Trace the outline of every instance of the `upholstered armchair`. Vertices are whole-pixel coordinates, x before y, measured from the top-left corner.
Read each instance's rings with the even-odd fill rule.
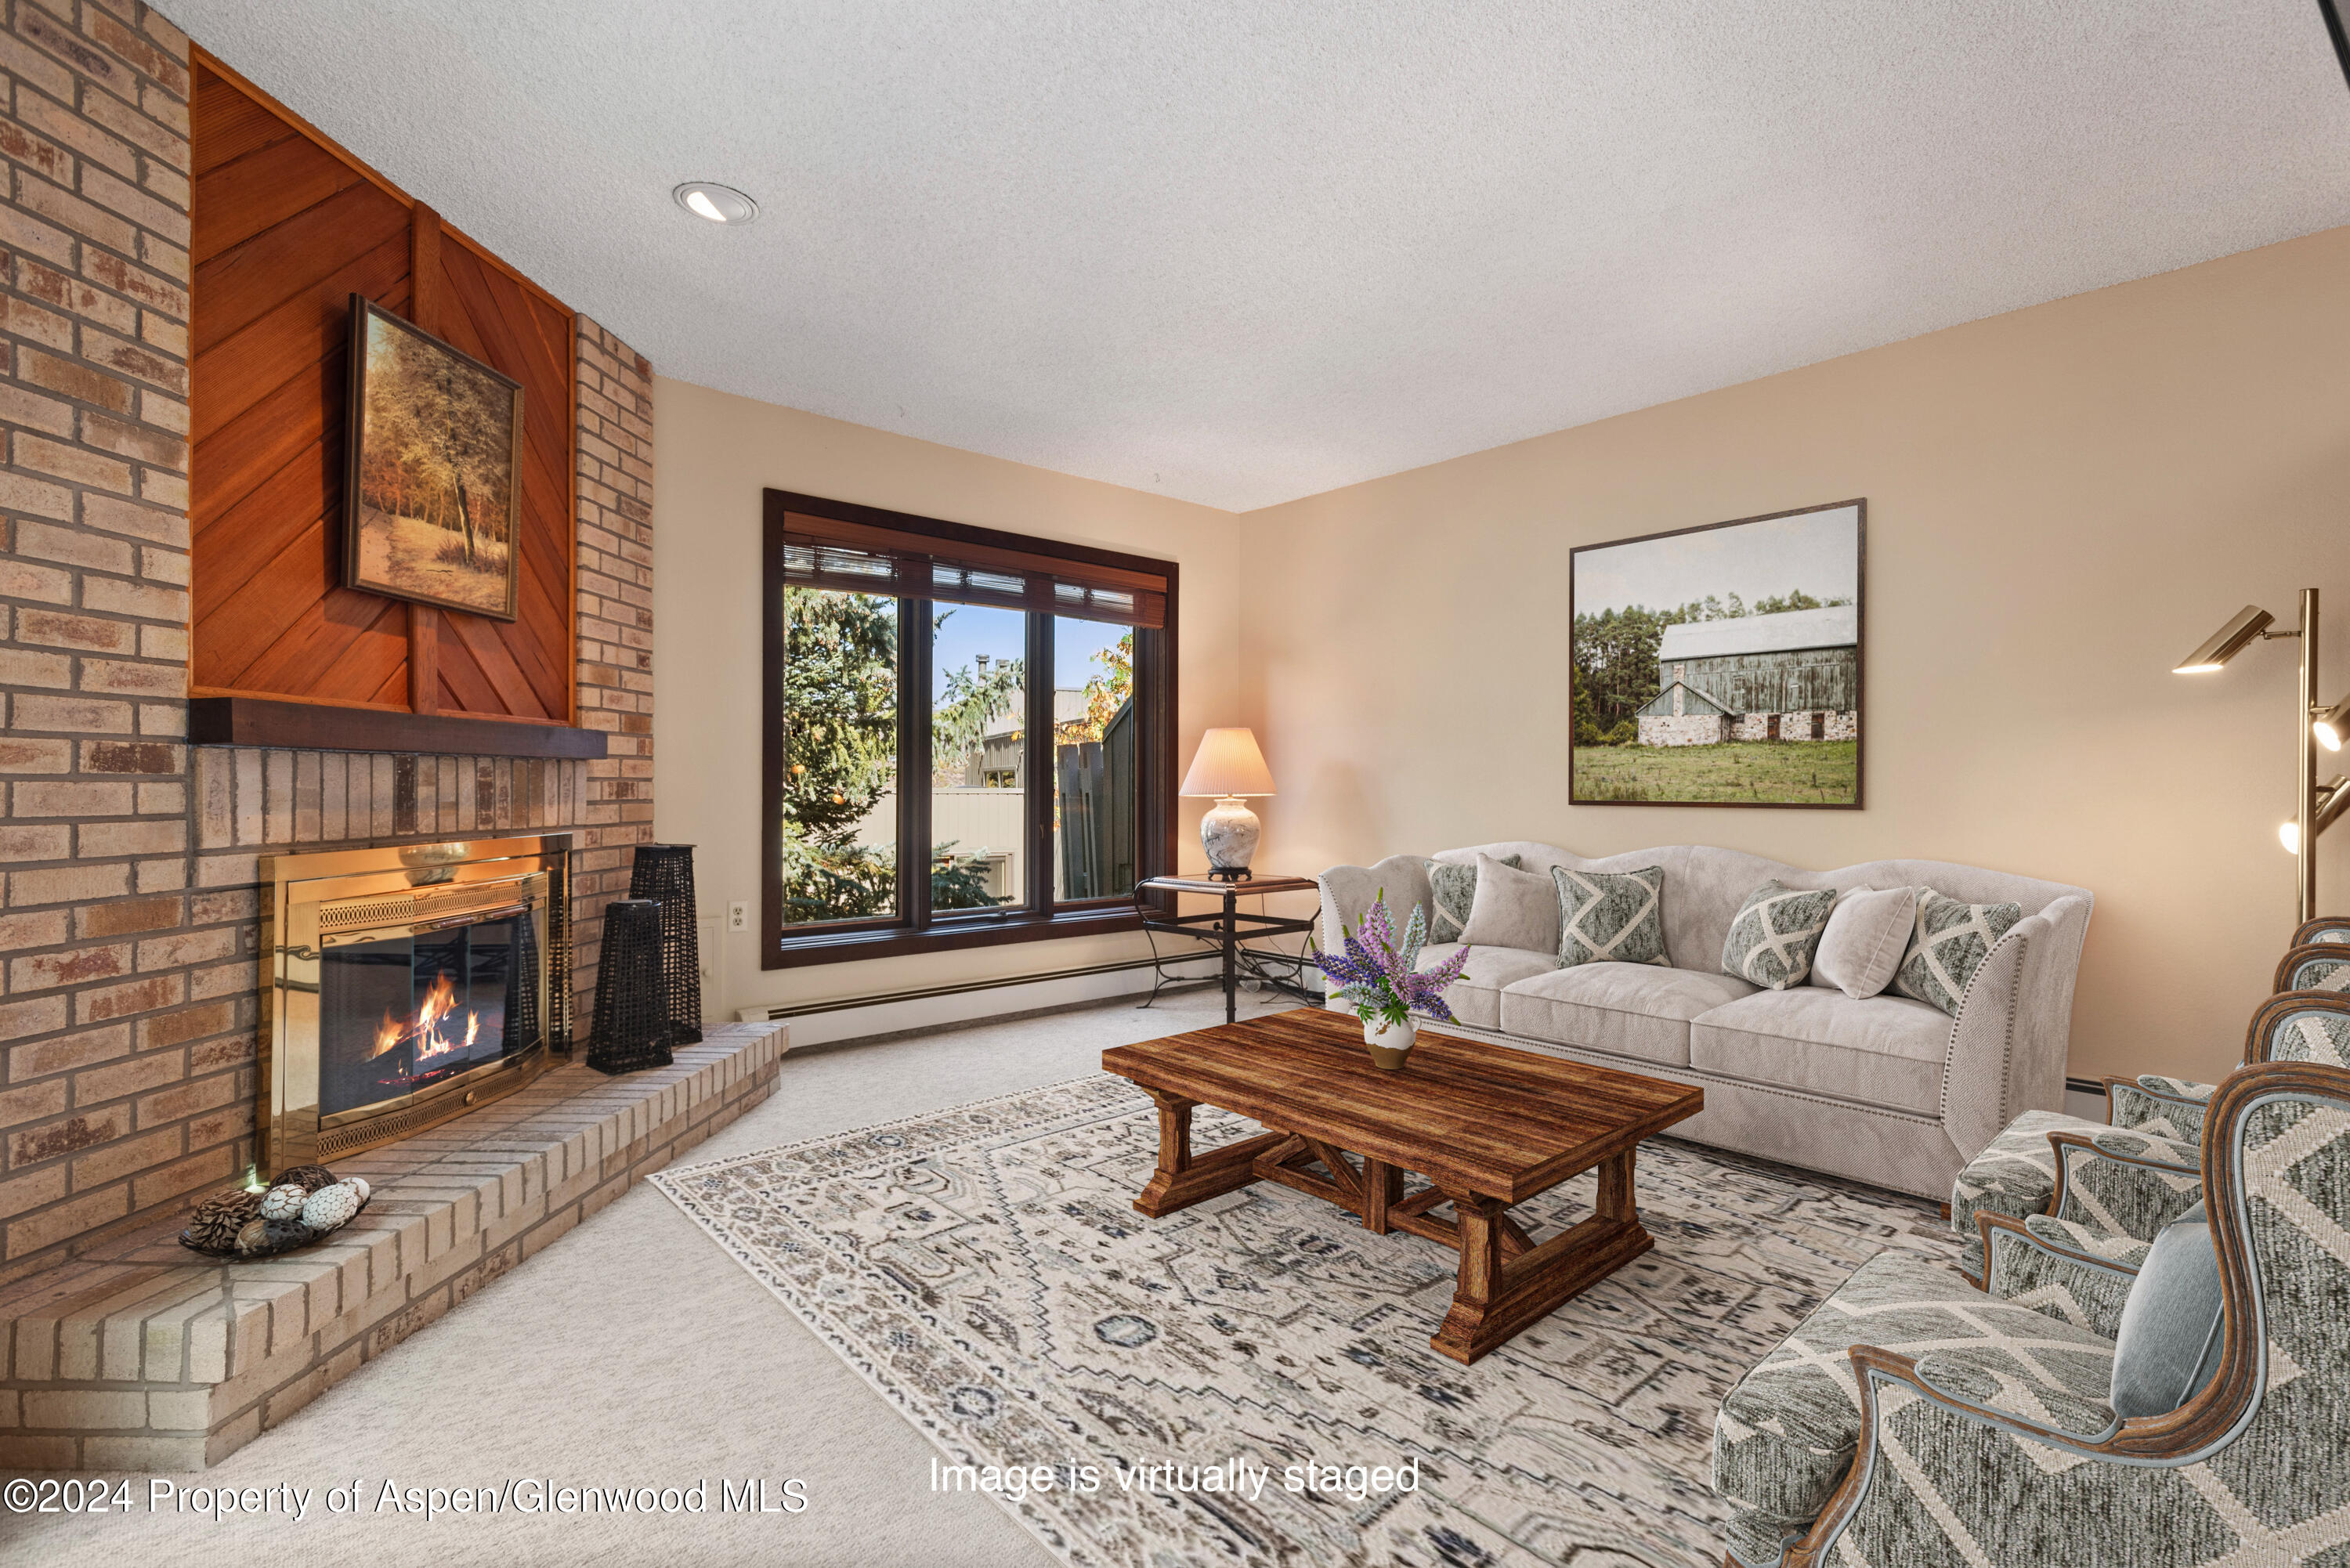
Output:
[[[2293,946],[2322,942],[2350,944],[2350,916],[2318,917],[2306,922],[2297,930],[2293,940]]]
[[[2133,1079],[2137,1098],[2108,1096],[2108,1108],[2116,1122],[2106,1127],[2055,1113],[2032,1113],[2017,1119],[1961,1172],[1953,1186],[1950,1220],[1963,1241],[1960,1268],[1978,1286],[1986,1282],[1987,1219],[2002,1218],[2073,1251],[2132,1263],[2159,1228],[2199,1199],[2201,1186],[2199,1146],[2204,1100],[2156,1096]],[[2192,1131],[2168,1137],[2192,1107]],[[2144,1121],[2124,1122],[2123,1116],[2144,1116]]]
[[[1952,1187],[1951,1222],[1966,1244],[1961,1267],[1979,1284],[1986,1281],[1981,1215],[2004,1215],[2084,1251],[2126,1262],[2142,1254],[2157,1230],[2198,1200],[2199,1140],[2213,1085],[2155,1075],[2106,1078],[2108,1123],[2102,1126],[2058,1113],[2033,1112],[2018,1118],[1961,1172]],[[2277,991],[2255,1013],[2247,1030],[2244,1062],[2300,1061],[2350,1066],[2350,916],[2304,924],[2276,973]]]
[[[2287,951],[2277,971],[2272,990],[2279,993],[2294,991],[2350,992],[2350,941],[2321,941],[2297,945]]]
[[[1985,1215],[1992,1293],[1979,1293],[1927,1261],[1890,1251],[1866,1264],[1731,1395],[1716,1424],[1716,1483],[1732,1507],[1727,1563],[1751,1568],[1964,1568],[1987,1564],[2071,1568],[2350,1562],[2350,1072],[2305,1060],[2272,1060],[2234,1073],[2210,1100],[2201,1145],[2221,1313],[2217,1371],[2176,1410],[2124,1418],[2111,1406],[2116,1341],[2136,1271],[2106,1259],[2063,1251],[2013,1216]]]
[[[2273,995],[2256,1009],[2248,1030],[2245,1058],[2248,1063],[2302,1061],[2339,1067],[2350,1067],[2350,993],[2300,991]]]

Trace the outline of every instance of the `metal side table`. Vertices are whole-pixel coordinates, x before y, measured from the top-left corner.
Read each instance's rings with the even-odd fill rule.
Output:
[[[1305,985],[1305,954],[1251,949],[1243,944],[1263,938],[1312,933],[1317,918],[1297,919],[1242,910],[1237,902],[1243,897],[1317,890],[1318,884],[1310,877],[1261,875],[1236,883],[1193,875],[1146,878],[1135,888],[1136,906],[1152,942],[1156,978],[1148,1007],[1168,982],[1167,967],[1198,953],[1160,955],[1156,938],[1160,934],[1189,938],[1220,949],[1227,1023],[1235,1021],[1238,986],[1243,976],[1262,982],[1275,992],[1313,1004],[1322,998]],[[1147,900],[1153,892],[1219,898],[1222,908],[1189,915],[1162,912]]]

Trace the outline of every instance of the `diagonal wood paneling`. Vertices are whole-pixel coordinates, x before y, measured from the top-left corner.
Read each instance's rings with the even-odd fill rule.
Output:
[[[193,684],[210,691],[408,707],[410,614],[403,603],[340,587],[348,296],[355,291],[406,316],[420,297],[429,317],[419,325],[522,381],[525,387],[517,620],[510,624],[442,610],[432,632],[440,711],[567,722],[573,672],[573,364],[570,313],[449,232],[426,250],[432,288],[412,287],[412,203],[359,171],[264,99],[199,63],[193,116],[192,475]]]
[[[485,265],[463,244],[444,243],[440,250],[448,306],[441,313],[442,336],[525,383],[525,426],[519,535],[521,568],[515,623],[476,623],[463,629],[444,623],[441,642],[445,661],[452,639],[462,639],[493,689],[501,692],[508,711],[557,716],[568,711],[567,661],[545,658],[550,634],[561,635],[569,627],[569,551],[563,542],[570,533],[571,420],[567,355],[560,361],[546,354],[532,318],[547,308],[504,275]]]

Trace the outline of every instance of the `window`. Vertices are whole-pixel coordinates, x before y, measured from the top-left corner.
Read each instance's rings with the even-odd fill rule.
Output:
[[[782,737],[780,893],[784,923],[802,925],[894,917],[899,909],[896,878],[897,815],[894,805],[899,750],[899,606],[895,597],[794,586],[784,590],[783,707],[788,717]]]
[[[1173,865],[1173,630],[1177,568],[1167,563],[772,491],[766,493],[764,967],[772,968],[1108,929],[1133,923],[1137,882]]]

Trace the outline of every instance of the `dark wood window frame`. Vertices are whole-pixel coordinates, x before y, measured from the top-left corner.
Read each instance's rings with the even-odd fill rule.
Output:
[[[1054,898],[1050,826],[1053,687],[1050,680],[1025,681],[1026,767],[1039,805],[1029,813],[1022,909],[933,915],[930,906],[931,792],[902,781],[930,775],[927,741],[915,752],[908,741],[928,735],[931,704],[931,618],[908,607],[933,602],[910,594],[900,597],[898,915],[887,919],[786,927],[783,919],[782,867],[785,758],[784,694],[786,518],[825,519],[874,537],[934,542],[941,554],[971,560],[1024,561],[1033,567],[1058,563],[1080,578],[1091,568],[1159,578],[1165,587],[1159,627],[1137,626],[1134,680],[1139,711],[1138,879],[1173,872],[1176,854],[1176,687],[1179,568],[1175,563],[770,489],[763,493],[762,969],[768,970],[1139,929],[1138,908],[1126,898],[1066,904]],[[1087,618],[1085,608],[1031,607],[1028,614],[1027,669],[1045,670],[1050,617],[1056,612]]]

